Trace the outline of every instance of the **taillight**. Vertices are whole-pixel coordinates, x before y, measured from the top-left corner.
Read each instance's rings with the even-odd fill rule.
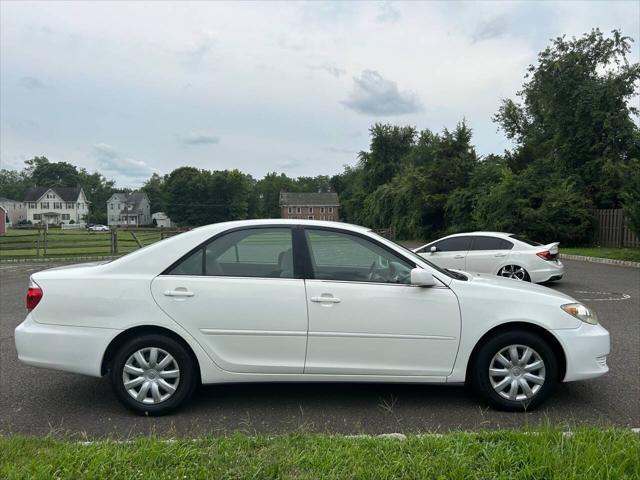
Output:
[[[545,260],[553,260],[557,259],[558,253],[552,253],[549,251],[544,251],[542,252],[536,253],[537,256]]]
[[[43,296],[43,292],[41,288],[33,284],[28,287],[26,298],[26,308],[30,311],[34,309],[39,303]]]

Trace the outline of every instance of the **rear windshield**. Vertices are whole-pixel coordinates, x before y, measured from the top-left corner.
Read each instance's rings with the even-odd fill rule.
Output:
[[[510,237],[514,239],[532,246],[541,246],[544,245],[538,242],[532,241],[528,239],[514,235],[510,235]]]

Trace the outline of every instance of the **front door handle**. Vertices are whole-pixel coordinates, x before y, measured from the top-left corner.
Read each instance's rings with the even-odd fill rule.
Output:
[[[493,256],[495,257],[505,257],[508,255],[505,253],[498,253]]]
[[[169,290],[164,292],[165,297],[166,296],[173,297],[192,297],[196,294],[194,292],[188,291],[185,289],[178,289],[174,290]]]
[[[456,255],[452,258],[457,259],[462,259],[466,257],[463,255]]]
[[[323,295],[321,296],[317,296],[309,298],[312,302],[321,303],[340,303],[341,301],[339,298],[327,295]]]

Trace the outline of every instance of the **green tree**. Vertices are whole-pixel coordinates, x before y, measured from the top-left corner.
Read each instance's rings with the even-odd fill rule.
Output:
[[[631,162],[626,170],[626,184],[623,190],[622,199],[625,215],[625,221],[629,228],[640,238],[640,160],[635,160]]]
[[[152,213],[161,212],[165,212],[167,207],[167,201],[166,176],[162,176],[154,172],[150,178],[145,182],[141,189],[141,191],[145,192],[149,198],[151,210]]]
[[[615,29],[608,38],[597,29],[579,38],[558,37],[538,55],[538,64],[529,66],[522,90],[518,94],[521,101],[504,100],[494,118],[509,138],[515,141],[516,147],[507,157],[514,174],[520,172],[533,162],[545,161],[548,168],[547,177],[556,175],[576,178],[576,187],[582,190],[600,208],[620,207],[623,167],[633,158],[640,158],[640,132],[632,117],[639,112],[630,102],[637,91],[637,85],[640,78],[640,64],[628,61],[632,40]]]

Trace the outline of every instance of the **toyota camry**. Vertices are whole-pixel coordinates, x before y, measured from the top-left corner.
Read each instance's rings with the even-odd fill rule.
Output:
[[[38,272],[31,276],[26,299],[28,314],[14,333],[19,358],[26,364],[100,377],[108,376],[118,400],[138,414],[162,415],[185,403],[198,385],[233,382],[298,381],[394,382],[471,385],[481,400],[500,410],[534,409],[550,396],[559,383],[598,377],[608,371],[609,335],[590,308],[555,290],[510,279],[444,269],[363,227],[334,222],[287,220],[248,220],[209,225],[166,239],[109,262],[67,266]]]

